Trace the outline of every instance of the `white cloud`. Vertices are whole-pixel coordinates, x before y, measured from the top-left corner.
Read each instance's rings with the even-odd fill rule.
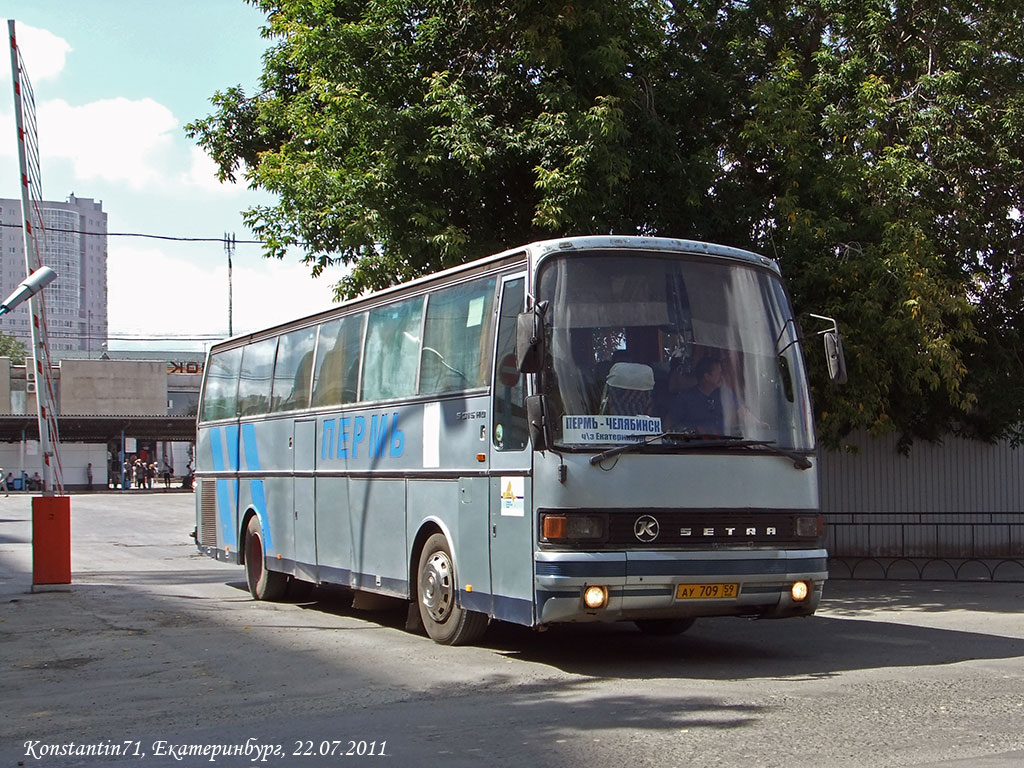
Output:
[[[70,175],[70,188],[88,187],[99,182],[119,184],[136,191],[147,190],[161,194],[199,196],[205,199],[236,197],[248,191],[245,184],[222,184],[217,181],[215,165],[203,151],[186,141],[179,120],[172,110],[154,98],[132,99],[117,96],[75,105],[63,99],[45,99],[39,88],[35,89],[39,149],[44,181],[55,171],[59,175],[66,168]],[[18,22],[16,26],[18,41],[32,83],[55,79],[64,71],[72,46],[56,34]],[[13,110],[9,101],[0,100],[0,160],[15,160],[16,141],[6,139],[15,135]],[[0,57],[0,77],[10,83],[9,55]]]
[[[249,188],[243,183],[219,182],[217,178],[217,165],[200,147],[191,147],[191,164],[188,171],[179,176],[180,183],[187,187],[202,191],[212,195],[238,195],[246,192]]]
[[[167,177],[162,168],[175,143],[178,121],[168,108],[149,98],[135,101],[123,98],[98,100],[81,106],[73,106],[62,100],[49,101],[39,105],[39,144],[43,167],[51,160],[65,160],[72,163],[76,179],[86,181],[96,179],[127,184],[134,189],[151,188],[162,185]]]
[[[35,83],[56,78],[64,69],[68,55],[73,49],[67,41],[46,30],[35,28],[17,21],[14,32],[30,83]],[[4,64],[1,71],[10,79],[9,54],[6,50],[3,56]]]
[[[15,156],[17,143],[15,137],[15,122],[13,112],[0,112],[0,158],[14,158]]]
[[[210,265],[196,264],[155,246],[117,243],[111,240],[108,261],[108,323],[111,337],[140,334],[171,337],[212,335],[223,337],[227,335],[228,315],[228,289],[226,256],[216,243],[186,247],[208,247],[210,254]],[[233,329],[236,334],[291,320],[328,308],[331,303],[331,278],[314,280],[305,265],[261,259],[254,252],[241,257],[237,252],[233,261]],[[122,346],[115,340],[113,347]]]

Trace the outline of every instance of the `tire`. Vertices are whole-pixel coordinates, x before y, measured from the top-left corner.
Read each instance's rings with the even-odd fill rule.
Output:
[[[450,548],[444,534],[436,533],[428,539],[420,555],[417,576],[417,600],[420,614],[428,636],[441,645],[460,645],[472,643],[481,638],[487,628],[488,618],[485,614],[467,610],[458,606],[458,591]]]
[[[254,515],[249,521],[247,528],[245,542],[245,565],[247,584],[250,592],[255,599],[265,601],[276,601],[282,599],[287,591],[288,583],[288,578],[286,574],[270,570],[266,568],[261,526],[258,518]]]
[[[684,633],[694,625],[695,618],[682,618],[680,619],[656,619],[638,620],[634,622],[638,629],[643,633],[652,636],[675,636]]]

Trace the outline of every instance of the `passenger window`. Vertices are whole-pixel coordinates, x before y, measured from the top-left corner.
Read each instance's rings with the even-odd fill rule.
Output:
[[[329,321],[320,327],[316,359],[312,406],[319,407],[351,403],[357,401],[360,351],[366,314],[361,314]]]
[[[244,416],[264,414],[269,411],[271,389],[275,355],[277,346],[277,338],[271,338],[244,347],[241,369],[239,377],[238,400],[240,414]]]
[[[421,363],[419,390],[421,394],[435,394],[486,386],[489,371],[492,313],[495,279],[489,278],[445,289],[432,295],[428,299]]]
[[[242,348],[235,348],[211,355],[206,376],[200,421],[209,421],[236,417],[236,412],[239,371],[242,354]]]
[[[371,310],[369,314],[364,357],[361,400],[368,401],[403,397],[415,394],[418,365],[422,319],[423,297],[418,297],[395,304]]]
[[[312,327],[291,332],[281,337],[278,346],[274,374],[271,410],[276,412],[308,408],[309,402],[310,380],[316,336],[316,328]]]
[[[493,390],[493,444],[498,451],[519,451],[524,449],[528,442],[528,426],[525,407],[525,377],[517,370],[515,350],[517,315],[523,311],[525,292],[525,279],[520,277],[505,282],[502,290],[497,335],[495,374]]]

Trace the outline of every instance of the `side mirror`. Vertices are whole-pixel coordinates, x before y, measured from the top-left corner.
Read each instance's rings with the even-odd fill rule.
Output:
[[[834,384],[841,385],[847,383],[847,370],[842,341],[838,332],[834,330],[823,332],[827,368],[830,379]]]
[[[830,323],[832,328],[817,332],[823,336],[828,373],[831,381],[838,386],[847,383],[847,370],[843,346],[836,322],[833,318],[810,313],[810,317]]]
[[[542,451],[547,450],[549,444],[547,418],[547,395],[532,395],[527,397],[525,401],[530,438],[535,450]]]
[[[516,360],[518,368],[521,373],[536,373],[540,371],[543,364],[544,354],[544,329],[543,319],[547,304],[542,302],[529,311],[517,315],[516,336]]]

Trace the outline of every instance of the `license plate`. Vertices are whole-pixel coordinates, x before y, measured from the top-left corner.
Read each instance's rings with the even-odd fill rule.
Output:
[[[676,598],[680,600],[697,599],[726,599],[738,597],[739,584],[733,583],[710,583],[708,584],[677,584]]]

